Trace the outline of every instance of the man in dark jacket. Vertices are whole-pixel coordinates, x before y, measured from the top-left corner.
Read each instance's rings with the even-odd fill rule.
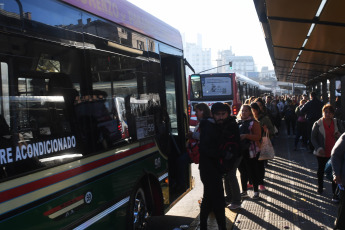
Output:
[[[222,134],[222,125],[226,119],[227,107],[222,103],[214,103],[211,109],[212,114],[214,118],[203,119],[200,123],[200,141],[199,148],[200,158],[199,163],[200,177],[204,187],[203,199],[201,204],[200,217],[200,230],[207,230],[207,222],[209,213],[213,211],[215,215],[219,229],[226,230],[225,209],[224,204],[225,204],[223,183],[222,179],[223,173],[220,161],[221,155],[222,153],[219,148]]]
[[[223,121],[222,126],[222,133],[220,147],[222,152],[223,170],[225,172],[224,181],[224,185],[226,196],[226,202],[231,204],[227,207],[232,210],[236,209],[241,208],[241,198],[240,189],[236,174],[237,170],[242,159],[240,148],[240,134],[239,127],[236,121],[236,117],[231,116],[231,111],[229,106],[227,106],[226,116],[228,117]]]
[[[345,193],[344,189],[345,183],[345,150],[344,152],[345,146],[345,133],[340,136],[340,137],[336,142],[332,150],[331,157],[332,169],[333,173],[333,178],[336,183],[339,187],[340,193],[340,201],[338,209],[338,214],[335,223],[334,229],[345,229]]]
[[[306,114],[306,118],[308,123],[307,126],[307,136],[309,144],[311,151],[314,150],[314,147],[312,146],[310,136],[311,138],[311,133],[312,127],[315,121],[316,121],[322,117],[322,112],[323,104],[317,97],[316,92],[311,92],[310,95],[310,99],[300,110],[300,112]]]

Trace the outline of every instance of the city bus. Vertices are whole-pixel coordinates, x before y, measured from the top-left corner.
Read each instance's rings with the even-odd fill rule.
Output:
[[[237,115],[239,110],[241,106],[244,101],[252,96],[258,97],[264,92],[259,89],[268,89],[262,86],[257,82],[243,75],[236,73],[213,73],[211,74],[193,74],[189,76],[188,85],[188,112],[190,119],[190,125],[194,127],[197,123],[194,108],[195,104],[203,102],[207,104],[211,107],[213,103],[217,102],[221,102],[226,103],[231,107],[232,115]]]
[[[179,31],[124,0],[93,1],[89,0],[3,0],[0,4],[0,159],[0,229],[144,229],[150,216],[163,215],[184,195],[190,191],[192,185],[190,164],[185,157],[186,134],[188,130],[187,109],[187,93],[185,78],[185,61],[183,57],[182,39]]]

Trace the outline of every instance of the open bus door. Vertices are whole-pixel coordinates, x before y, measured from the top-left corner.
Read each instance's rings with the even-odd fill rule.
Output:
[[[186,134],[188,131],[187,108],[186,81],[185,82],[183,59],[173,56],[165,57],[162,54],[162,62],[163,78],[165,82],[166,110],[168,116],[170,120],[169,135],[170,136],[169,141],[171,146],[171,150],[168,155],[169,161],[169,172],[170,194],[170,199],[174,200],[180,196],[180,195],[189,190],[190,186],[190,166],[188,156],[186,150]]]

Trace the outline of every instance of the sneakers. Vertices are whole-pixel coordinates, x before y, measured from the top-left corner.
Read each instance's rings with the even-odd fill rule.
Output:
[[[259,185],[259,191],[266,191],[266,189],[264,185]]]
[[[332,202],[332,203],[336,203],[334,204],[339,203],[339,197],[337,195],[333,195]]]
[[[252,198],[252,199],[257,200],[255,199],[259,199],[259,193],[258,192],[254,192],[254,194]]]
[[[244,192],[243,192],[240,194],[242,199],[243,198],[249,197],[246,191]]]
[[[253,189],[253,185],[248,183],[247,185],[247,189]]]
[[[231,210],[241,209],[239,208],[241,208],[241,204],[231,204],[227,207]]]

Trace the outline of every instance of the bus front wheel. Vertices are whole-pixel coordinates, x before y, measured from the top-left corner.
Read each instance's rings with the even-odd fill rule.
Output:
[[[131,197],[129,211],[129,220],[128,225],[129,223],[129,229],[134,230],[142,230],[147,229],[147,219],[149,216],[148,206],[144,191],[142,187],[140,186],[135,191],[132,195]]]

